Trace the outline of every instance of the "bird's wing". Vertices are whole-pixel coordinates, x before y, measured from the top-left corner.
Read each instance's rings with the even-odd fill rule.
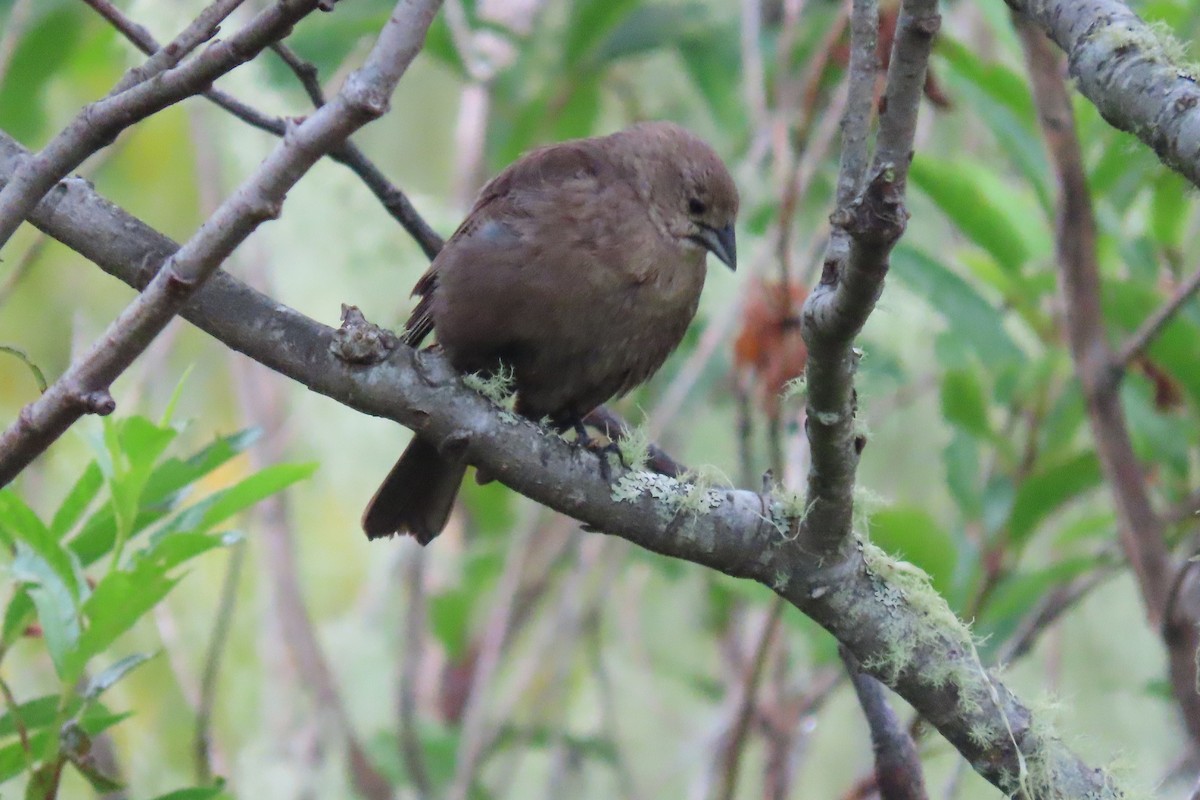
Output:
[[[406,325],[404,340],[410,346],[417,346],[433,329],[432,309],[440,268],[449,257],[445,255],[490,222],[504,223],[528,215],[524,200],[531,194],[548,185],[561,185],[570,181],[601,182],[607,173],[615,172],[615,167],[591,141],[582,140],[553,145],[532,151],[498,174],[482,188],[471,211],[449,239],[430,267],[414,286],[413,295],[420,298]]]

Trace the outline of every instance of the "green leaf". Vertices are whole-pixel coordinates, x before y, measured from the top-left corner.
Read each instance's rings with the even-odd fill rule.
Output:
[[[685,3],[666,5],[643,4],[633,8],[598,46],[595,55],[596,62],[604,63],[665,48],[692,35],[692,31],[702,28],[706,23],[707,8],[699,3]]]
[[[945,319],[953,335],[974,349],[984,363],[996,365],[1006,362],[1021,362],[1025,357],[1005,330],[1001,312],[986,301],[965,281],[928,255],[902,243],[893,251],[891,274],[923,298],[931,308]]]
[[[582,66],[585,60],[638,4],[638,0],[575,0],[570,6],[570,13],[564,38],[562,40],[562,52],[565,64],[568,68]]]
[[[5,648],[10,647],[25,631],[33,621],[36,610],[32,600],[23,586],[17,585],[14,589],[14,593],[5,610],[2,635],[0,633],[0,640]]]
[[[46,532],[43,551],[34,550],[27,542],[18,542],[16,554],[11,566],[11,573],[15,583],[25,585],[25,593],[32,602],[42,629],[43,640],[60,677],[65,677],[67,664],[77,645],[80,636],[79,605],[81,599],[77,576],[69,557]],[[16,628],[22,621],[15,614],[11,617],[6,614],[6,634],[14,638],[20,633]],[[14,597],[14,604],[21,602]]]
[[[33,142],[41,140],[48,120],[46,109],[52,107],[44,99],[45,94],[71,58],[81,39],[83,28],[83,17],[75,7],[63,6],[38,18],[17,43],[0,87],[0,127],[19,140]],[[32,5],[36,9],[46,1],[40,0]]]
[[[134,653],[119,660],[93,677],[83,693],[84,698],[89,701],[97,699],[102,693],[115,684],[136,668],[152,658],[153,654]]]
[[[35,762],[48,758],[58,741],[58,732],[51,727],[57,720],[58,696],[32,701],[40,705],[45,702],[46,714],[45,720],[32,714],[21,716],[29,731],[29,748]],[[25,772],[28,760],[24,746],[18,741],[0,748],[0,784]],[[93,737],[127,718],[129,714],[113,714],[100,704],[96,704],[83,715],[79,725],[88,735]],[[69,703],[66,710],[68,715],[72,715],[78,710],[80,701],[77,697]],[[23,704],[22,710],[31,704]]]
[[[1176,247],[1181,246],[1186,223],[1194,207],[1188,198],[1189,186],[1181,176],[1171,170],[1162,170],[1153,184],[1151,208],[1149,219],[1152,234],[1157,242],[1163,247]]]
[[[168,527],[169,530],[189,530],[197,532],[206,532],[243,510],[303,479],[310,477],[317,470],[318,464],[313,462],[305,464],[280,464],[269,466],[251,475],[234,485],[216,492],[184,510]]]
[[[109,647],[119,636],[127,631],[165,597],[178,581],[167,577],[156,565],[140,560],[132,571],[117,570],[109,573],[101,579],[82,609],[88,622],[86,629],[80,637],[78,647],[67,663],[66,675],[73,679],[81,675],[89,660]]]
[[[1069,501],[1098,486],[1101,481],[1101,473],[1098,461],[1094,453],[1084,452],[1058,463],[1040,469],[1026,478],[1018,488],[1009,521],[1010,541],[1015,545],[1024,544],[1046,517]]]
[[[1026,231],[1032,226],[1026,208],[1021,208],[1012,198],[1002,198],[997,191],[997,181],[989,180],[986,168],[961,161],[951,162],[918,155],[913,159],[909,174],[913,184],[924,192],[960,230],[970,240],[989,253],[1011,274],[1018,275],[1030,258],[1031,249],[1026,240]]]
[[[677,45],[681,60],[691,80],[705,100],[712,115],[724,130],[734,133],[746,130],[747,120],[741,101],[741,69],[738,33],[734,24],[691,33]],[[772,214],[777,214],[777,208],[771,206]]]
[[[43,372],[40,368],[24,351],[14,347],[6,345],[0,345],[0,353],[7,353],[21,360],[29,369],[37,386],[39,393],[44,393],[47,388],[47,382]]]
[[[957,546],[952,536],[946,531],[923,509],[913,506],[894,506],[879,511],[871,516],[870,529],[871,541],[888,552],[897,554],[907,561],[924,570],[930,577],[933,586],[942,596],[947,596],[951,588],[956,562]]]
[[[60,700],[59,695],[45,695],[18,705],[14,716],[13,709],[9,708],[0,718],[0,737],[6,737],[16,735],[18,731],[18,719],[27,733],[39,730],[54,723],[57,717],[58,704]]]
[[[76,524],[93,501],[103,484],[103,477],[99,465],[94,461],[89,463],[57,510],[50,526],[51,535],[61,540]]]
[[[223,780],[219,785],[208,787],[196,787],[180,789],[159,796],[154,800],[223,800],[230,797],[225,791]]]
[[[0,490],[0,532],[10,544],[25,546],[49,567],[68,591],[73,601],[79,601],[81,592],[75,566],[69,553],[32,510],[11,489]]]
[[[974,519],[981,514],[979,449],[977,440],[960,430],[956,430],[943,454],[948,487],[964,519]]]
[[[943,377],[941,391],[941,403],[942,413],[945,419],[981,439],[989,439],[992,435],[988,415],[987,403],[982,386],[973,371],[962,369],[948,370]]]

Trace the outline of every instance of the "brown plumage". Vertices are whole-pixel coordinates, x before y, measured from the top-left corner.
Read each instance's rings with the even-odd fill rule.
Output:
[[[501,364],[513,370],[518,412],[534,420],[548,417],[558,428],[572,427],[593,408],[649,379],[679,343],[696,310],[704,280],[706,254],[710,251],[733,269],[736,257],[733,226],[739,199],[732,178],[714,150],[695,136],[671,123],[645,123],[606,137],[569,141],[530,152],[483,187],[473,209],[413,289],[420,299],[406,327],[405,341],[415,347],[433,330],[450,362],[461,372],[492,372]],[[466,466],[442,457],[434,445],[416,436],[372,499],[362,518],[369,539],[406,532],[426,544],[444,528]]]

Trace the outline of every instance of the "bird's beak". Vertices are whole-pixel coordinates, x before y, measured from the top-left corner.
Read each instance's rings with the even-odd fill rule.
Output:
[[[712,253],[732,270],[736,271],[736,240],[734,228],[732,223],[720,229],[701,225],[700,233],[693,238],[704,247]]]

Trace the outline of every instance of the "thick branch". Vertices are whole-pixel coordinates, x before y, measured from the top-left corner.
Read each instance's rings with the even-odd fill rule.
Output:
[[[940,24],[936,0],[905,0],[901,7],[883,104],[874,163],[861,196],[836,210],[830,220],[838,234],[832,237],[821,282],[805,303],[801,328],[809,351],[806,373],[808,396],[807,428],[813,457],[808,482],[809,512],[805,522],[804,545],[820,555],[834,555],[848,540],[852,518],[854,478],[862,442],[856,440],[853,377],[859,357],[851,346],[881,294],[890,251],[904,230],[907,217],[903,199],[916,122],[932,40]],[[861,142],[867,118],[850,115],[854,105],[848,105],[844,136],[843,169],[859,169]],[[861,40],[864,26],[854,21],[851,32]],[[869,13],[871,4],[856,4],[855,13]],[[852,51],[862,53],[863,42],[852,43]],[[841,176],[838,185],[848,184],[855,176]],[[839,243],[849,236],[848,253]]]
[[[105,410],[112,411],[108,387],[129,366],[231,252],[261,223],[278,215],[286,194],[318,159],[362,125],[385,112],[393,88],[418,51],[441,0],[403,0],[385,26],[365,65],[348,79],[336,98],[297,126],[274,151],[183,247],[168,258],[139,297],[124,310],[100,339],[57,380],[42,397],[22,410],[18,420],[0,436],[0,486],[5,485],[83,414],[94,410],[88,403],[99,396]]]
[[[287,34],[293,25],[316,8],[320,0],[278,0],[228,40],[218,41],[192,59],[85,107],[41,152],[26,161],[0,194],[0,250],[30,212],[52,187],[93,153],[110,143],[119,132],[156,112],[205,89],[217,78],[252,58],[269,44]]]
[[[1200,187],[1200,89],[1197,78],[1186,63],[1174,63],[1162,35],[1139,18],[1120,0],[1008,0],[1011,9],[1040,27],[1068,55],[1069,70],[1079,91],[1090,100],[1112,126],[1135,135],[1155,151],[1162,161]]]
[[[351,141],[346,141],[327,156],[353,170],[392,216],[416,241],[428,258],[432,259],[443,245],[443,240],[423,219],[403,192],[390,182],[372,161]],[[202,93],[204,97],[242,121],[265,132],[281,137],[286,133],[287,125],[283,119],[265,114],[219,89],[210,89]],[[161,48],[147,29],[128,18],[106,0],[87,0],[97,11],[143,53],[152,54]],[[305,80],[305,88],[311,99],[324,101],[322,93],[313,94],[313,81]],[[276,51],[292,66],[281,49]],[[300,66],[300,70],[306,70],[308,66]]]
[[[1114,499],[1122,547],[1134,573],[1151,627],[1163,630],[1174,693],[1194,742],[1200,743],[1200,695],[1196,691],[1196,650],[1198,642],[1196,626],[1190,621],[1165,619],[1174,568],[1163,535],[1163,522],[1151,508],[1145,474],[1135,454],[1114,377],[1118,368],[1107,339],[1101,303],[1101,285],[1096,254],[1096,226],[1069,94],[1056,55],[1045,36],[1026,21],[1019,20],[1017,25],[1027,56],[1039,118],[1052,165],[1057,172],[1059,214],[1056,243],[1065,313],[1066,333],[1075,371],[1081,383],[1097,454]]]
[[[523,421],[514,423],[461,383],[443,358],[400,348],[383,363],[370,367],[345,363],[332,354],[335,332],[218,271],[183,309],[183,316],[236,350],[352,408],[401,422],[435,441],[463,448],[464,456],[507,485],[541,503],[650,550],[765,583],[826,628],[938,728],[986,777],[999,785],[1020,770],[1011,740],[1021,743],[1027,759],[1035,755],[1051,768],[1062,796],[1083,796],[1112,784],[1104,772],[1088,767],[1056,740],[1040,741],[1030,735],[1030,712],[979,667],[967,632],[946,625],[936,597],[914,594],[897,578],[904,574],[867,559],[869,547],[832,566],[786,540],[778,528],[786,526],[778,501],[744,491],[719,492],[719,504],[700,516],[681,510],[677,504],[642,493],[627,503],[613,500],[614,487],[599,477],[595,458]],[[172,242],[106,201],[81,182],[70,182],[36,208],[33,223],[129,284],[139,288],[152,280],[152,265],[175,249]],[[23,150],[0,133],[0,182],[8,178]],[[993,739],[981,741],[978,731],[994,731]]]

